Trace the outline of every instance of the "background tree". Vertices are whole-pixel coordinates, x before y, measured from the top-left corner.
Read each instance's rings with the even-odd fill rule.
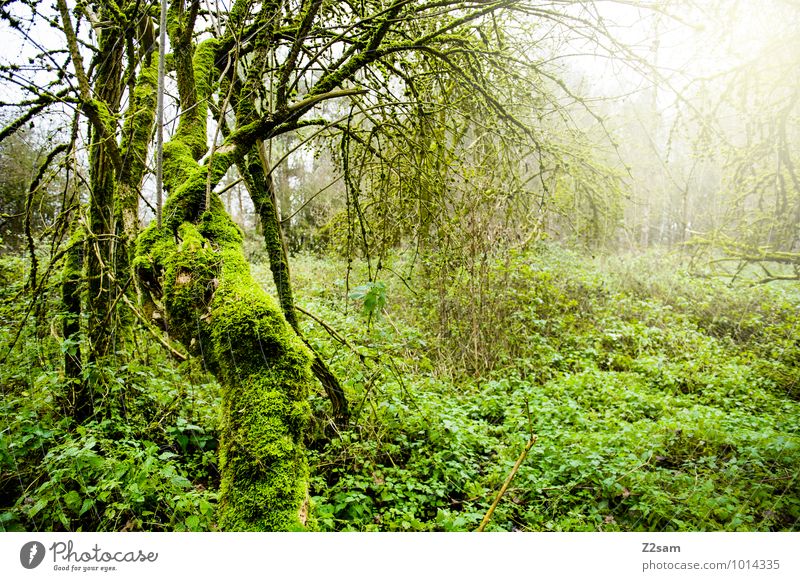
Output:
[[[769,5],[768,18],[751,14],[745,5],[739,8],[747,17],[751,27],[763,33],[758,42],[751,42],[747,54],[736,54],[739,60],[713,82],[718,92],[708,101],[713,110],[709,113],[710,137],[700,145],[718,149],[716,158],[723,168],[718,196],[723,208],[718,226],[698,239],[698,243],[709,242],[737,264],[737,274],[750,265],[760,271],[761,280],[797,279],[800,274],[800,181],[798,177],[798,101],[800,86],[792,73],[800,58],[800,46],[789,28],[782,25],[798,17],[798,6],[792,3],[779,2]]]

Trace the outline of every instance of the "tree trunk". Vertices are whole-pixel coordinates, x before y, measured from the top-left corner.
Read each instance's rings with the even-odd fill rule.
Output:
[[[285,318],[297,335],[311,349],[313,356],[312,371],[322,385],[332,405],[334,421],[338,426],[345,425],[350,417],[348,402],[341,384],[316,351],[308,344],[300,328],[294,303],[286,245],[279,218],[273,181],[264,169],[265,165],[259,154],[260,143],[249,152],[247,164],[243,161],[238,164],[238,169],[243,176],[245,183],[260,219],[266,248],[279,302]]]
[[[221,479],[219,525],[222,530],[294,530],[308,527],[308,467],[302,439],[311,410],[307,398],[312,379],[310,368],[312,355],[288,325],[278,305],[251,276],[243,251],[241,232],[225,211],[220,199],[213,194],[206,205],[207,186],[214,187],[242,154],[235,145],[220,146],[203,167],[196,161],[203,153],[195,146],[205,134],[205,118],[201,113],[211,88],[215,40],[199,45],[194,52],[193,77],[181,76],[186,83],[194,81],[196,101],[183,103],[195,112],[190,116],[182,116],[174,138],[164,146],[164,184],[169,194],[164,209],[163,227],[152,224],[138,238],[135,268],[153,308],[161,308],[169,333],[202,359],[222,385],[222,425],[219,450]]]
[[[219,525],[222,530],[290,530],[307,526],[308,467],[303,446],[303,433],[310,414],[307,398],[311,379],[310,366],[311,354],[287,324],[277,304],[252,278],[242,248],[242,235],[215,196],[198,225],[184,220],[174,232],[169,224],[160,230],[151,226],[140,237],[137,265],[139,275],[151,291],[160,288],[168,331],[192,352],[200,356],[222,385],[223,417],[220,444],[221,495],[219,509]],[[194,181],[168,198],[165,215],[173,214],[175,204],[169,203],[192,187],[196,190],[188,199],[205,196],[205,183],[203,179]],[[201,178],[205,177],[204,167],[200,169]]]
[[[94,362],[108,354],[111,348],[115,320],[110,310],[114,301],[114,292],[112,278],[114,274],[113,254],[115,193],[115,169],[109,153],[109,147],[116,147],[113,135],[105,135],[94,129],[90,140],[90,197],[87,266],[89,319],[88,323],[89,359]],[[105,105],[105,111],[109,114],[118,110],[121,91],[123,39],[116,27],[107,27],[102,30],[99,43],[100,49],[97,60],[98,69],[94,91],[96,98]]]
[[[66,401],[67,415],[72,415],[79,424],[89,418],[92,412],[92,401],[88,390],[83,389],[82,374],[82,362],[80,346],[81,290],[80,286],[83,279],[84,247],[84,234],[82,228],[77,227],[69,241],[65,264],[63,269],[61,286],[63,311],[62,333],[67,346],[64,352],[64,367],[65,383],[67,387]]]
[[[139,219],[138,215],[140,190],[147,167],[149,144],[153,133],[158,83],[158,73],[157,60],[149,51],[145,58],[132,95],[132,102],[127,112],[122,134],[122,167],[119,173],[116,218],[117,240],[115,251],[115,265],[118,273],[127,275],[131,272],[130,265],[135,256],[135,241],[139,231]]]

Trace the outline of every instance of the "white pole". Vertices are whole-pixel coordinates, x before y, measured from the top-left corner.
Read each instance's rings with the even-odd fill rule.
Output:
[[[157,99],[157,115],[156,126],[157,140],[156,163],[156,215],[157,225],[160,229],[162,225],[163,187],[163,120],[164,98],[165,61],[166,43],[166,22],[167,0],[161,0],[161,6],[159,32],[158,88]]]

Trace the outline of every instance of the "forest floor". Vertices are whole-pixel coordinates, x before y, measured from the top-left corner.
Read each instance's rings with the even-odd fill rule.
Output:
[[[620,531],[800,530],[800,288],[795,284],[756,285],[690,276],[678,256],[594,257],[544,245],[497,260],[481,258],[470,268],[418,263],[411,277],[407,258],[384,259],[377,281],[370,282],[366,264],[347,272],[346,262],[300,254],[292,262],[298,304],[329,328],[302,314],[305,331],[342,381],[354,411],[349,427],[334,431],[322,393],[312,396],[315,416],[308,440],[314,510],[320,530],[475,530],[533,432],[538,437],[497,508],[486,530],[553,531]],[[45,309],[24,328],[23,339],[0,369],[0,530],[213,530],[218,481],[216,469],[217,387],[197,361],[178,364],[167,359],[155,341],[143,334],[113,365],[86,367],[108,386],[109,416],[77,428],[62,414],[64,386],[58,362],[63,352],[77,348],[57,339],[57,312]],[[0,312],[0,357],[5,355],[27,305],[13,298],[20,287],[22,264],[4,258]],[[253,272],[271,289],[269,266],[258,262]]]

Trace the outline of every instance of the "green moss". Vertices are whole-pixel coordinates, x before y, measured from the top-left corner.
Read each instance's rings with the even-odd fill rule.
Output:
[[[137,187],[144,171],[148,148],[153,129],[157,97],[158,75],[157,59],[152,58],[149,66],[143,66],[138,77],[133,93],[132,103],[125,121],[123,135],[127,137],[123,141],[124,146],[121,152],[126,164],[120,179],[124,181],[134,179]]]
[[[137,239],[136,246],[136,256],[133,262],[132,266],[137,269],[142,269],[150,271],[155,269],[158,258],[171,251],[171,247],[175,245],[173,237],[169,236],[165,229],[158,229],[155,223],[151,223],[148,227],[141,232]]]
[[[243,240],[243,234],[239,227],[226,215],[221,213],[221,203],[217,197],[212,200],[212,207],[215,211],[208,211],[203,214],[199,228],[204,237],[208,238],[215,241],[220,244],[224,243],[233,244],[241,244]],[[219,204],[220,208],[216,207]]]
[[[215,79],[215,52],[219,42],[215,39],[209,39],[196,46],[191,63],[192,74],[194,95],[193,100],[197,105],[188,110],[182,112],[176,133],[175,140],[180,142],[187,147],[195,160],[200,158],[208,151],[207,138],[206,103],[213,88]],[[184,91],[190,91],[187,86]],[[187,80],[186,85],[192,82]]]
[[[87,107],[88,107],[96,112],[102,125],[107,133],[114,134],[115,121],[116,119],[114,115],[103,100],[99,99],[93,99],[87,103]]]
[[[183,25],[180,11],[171,7],[167,10],[166,25],[168,36],[172,39],[180,35]]]
[[[216,52],[219,46],[219,42],[213,38],[204,41],[198,45],[194,52],[193,63],[195,83],[195,88],[198,100],[205,101],[212,92],[215,79],[215,60]]]
[[[209,179],[209,171],[212,188],[224,176],[231,162],[225,154],[214,156],[211,167],[201,166],[194,162],[188,149],[180,143],[170,143],[170,147],[165,146],[164,167],[165,183],[170,194],[164,209],[164,217],[165,225],[172,230],[176,230],[185,221],[193,222],[202,214],[206,201],[206,190]],[[225,213],[217,196],[211,196],[212,209],[216,213]]]
[[[80,281],[83,275],[83,244],[85,237],[85,232],[83,228],[79,226],[74,229],[67,244],[66,260],[62,272],[62,281]]]
[[[164,147],[164,181],[169,194],[164,208],[162,229],[151,225],[138,239],[135,269],[153,302],[161,301],[168,332],[200,357],[222,384],[222,430],[220,440],[221,497],[219,507],[219,526],[224,530],[296,530],[310,527],[307,515],[308,468],[302,438],[311,412],[306,400],[311,382],[311,354],[287,324],[278,305],[252,278],[242,250],[242,233],[226,213],[219,198],[213,195],[206,209],[206,187],[216,185],[236,159],[237,151],[232,147],[220,148],[206,167],[196,161],[206,150],[206,99],[213,87],[215,40],[197,46],[192,64],[182,63],[194,72],[197,106],[183,113],[175,138]]]
[[[198,319],[207,315],[207,311],[214,289],[213,281],[216,277],[219,258],[202,238],[193,225],[185,223],[180,227],[178,235],[181,241],[176,251],[170,252],[164,259],[165,270],[163,282],[167,327],[171,335],[179,340],[192,350],[199,353],[200,346],[196,340],[202,329]]]
[[[185,184],[190,175],[192,170],[199,166],[195,161],[189,146],[181,141],[173,140],[164,144],[163,151],[163,164],[164,186],[168,193],[170,193]],[[176,205],[168,200],[166,204]]]
[[[140,271],[150,271],[149,279],[161,280],[167,327],[171,335],[200,356],[223,385],[222,430],[220,440],[221,499],[219,509],[219,525],[224,530],[296,530],[309,526],[300,519],[307,501],[308,468],[303,445],[303,435],[311,412],[307,398],[312,379],[310,368],[311,354],[289,327],[274,299],[265,293],[252,278],[242,252],[240,231],[222,210],[217,201],[211,211],[206,212],[198,226],[185,222],[178,227],[176,237],[166,228],[148,228],[139,239],[137,264]]]
[[[80,297],[81,291],[81,283],[83,279],[84,249],[85,231],[79,226],[74,229],[67,246],[66,259],[63,266],[61,282],[62,304],[64,315],[62,322],[62,332],[65,339],[74,341],[78,340],[80,329],[81,301]],[[65,352],[65,374],[68,380],[77,380],[81,369],[80,353],[72,354]]]

